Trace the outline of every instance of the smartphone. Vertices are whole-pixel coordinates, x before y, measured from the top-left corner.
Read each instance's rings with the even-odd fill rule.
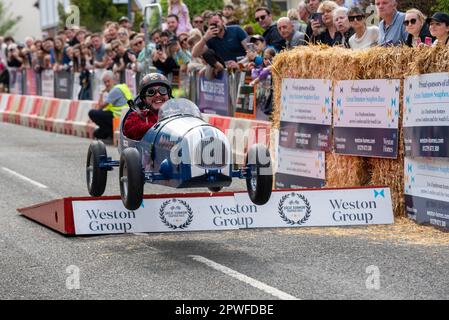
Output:
[[[425,44],[429,46],[432,46],[432,38],[428,37],[426,37],[425,40]]]
[[[162,51],[162,45],[161,44],[157,44],[156,46],[156,50],[161,51]]]
[[[313,13],[311,17],[311,19],[316,21],[320,23],[321,27],[323,25],[322,14],[323,13]]]
[[[255,49],[254,43],[247,43],[248,50],[252,52],[253,52],[257,51]]]
[[[211,27],[218,28],[218,25],[215,23],[210,24]]]

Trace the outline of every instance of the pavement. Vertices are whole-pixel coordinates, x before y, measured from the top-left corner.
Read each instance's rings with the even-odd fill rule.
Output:
[[[75,299],[234,300],[323,299],[449,299],[449,234],[430,227],[420,227],[409,221],[401,219],[391,226],[380,226],[335,228],[265,229],[213,232],[162,233],[80,237],[65,237],[18,214],[16,209],[67,196],[87,196],[84,167],[90,140],[46,132],[0,122],[0,299]],[[118,169],[109,174],[106,195],[119,195]],[[151,185],[145,187],[145,193],[173,193],[173,189]],[[230,190],[244,190],[245,186],[243,180],[231,186]],[[108,155],[117,158],[118,154],[114,147],[108,146]]]

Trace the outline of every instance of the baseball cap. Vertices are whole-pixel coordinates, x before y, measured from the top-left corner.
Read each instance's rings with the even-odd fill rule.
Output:
[[[449,14],[441,12],[435,12],[432,17],[426,19],[426,22],[429,23],[432,21],[440,22],[445,23],[448,27],[449,25]]]
[[[260,41],[265,41],[264,37],[260,35],[255,35],[251,36],[249,41],[251,42]]]
[[[123,16],[119,19],[119,23],[124,21],[128,21],[129,23],[129,18],[125,16]]]

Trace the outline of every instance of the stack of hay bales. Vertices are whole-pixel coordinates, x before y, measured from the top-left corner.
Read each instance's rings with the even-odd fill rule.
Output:
[[[332,153],[326,153],[326,187],[353,187],[369,185],[385,185],[391,187],[395,216],[404,216],[404,148],[402,124],[403,100],[403,79],[409,75],[438,72],[449,72],[449,47],[443,47],[421,48],[413,49],[405,47],[377,48],[361,51],[353,51],[341,48],[330,48],[322,46],[308,46],[281,53],[275,58],[273,68],[274,89],[273,124],[274,128],[279,128],[280,122],[280,103],[282,78],[290,78],[344,80],[371,79],[401,79],[399,129],[399,147],[397,159],[384,159],[343,156]]]

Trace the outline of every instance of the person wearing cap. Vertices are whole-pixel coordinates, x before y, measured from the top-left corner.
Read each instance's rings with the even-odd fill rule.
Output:
[[[260,35],[254,35],[250,37],[249,42],[254,44],[255,50],[258,55],[263,56],[263,53],[266,47],[266,43],[264,38]]]
[[[444,45],[449,46],[449,14],[442,12],[436,12],[432,17],[427,19],[427,23],[431,26],[429,28],[432,36],[436,38],[433,44],[434,46],[439,45]]]
[[[90,110],[88,114],[89,118],[100,127],[94,131],[94,137],[97,139],[105,139],[112,138],[113,132],[113,119],[121,116],[122,109],[128,106],[127,102],[133,98],[131,91],[126,84],[116,84],[113,71],[106,71],[102,78],[105,86],[105,90],[101,95],[96,109]],[[107,97],[103,98],[104,93],[108,91]]]
[[[157,73],[151,73],[144,76],[139,85],[139,97],[138,97],[135,111],[130,113],[126,119],[123,128],[123,134],[127,137],[134,140],[141,140],[145,134],[158,120],[158,112],[162,105],[172,97],[171,88],[169,81],[165,76]]]
[[[120,28],[124,28],[128,30],[131,30],[132,28],[131,24],[128,17],[124,16],[122,16],[119,20],[119,24]]]

